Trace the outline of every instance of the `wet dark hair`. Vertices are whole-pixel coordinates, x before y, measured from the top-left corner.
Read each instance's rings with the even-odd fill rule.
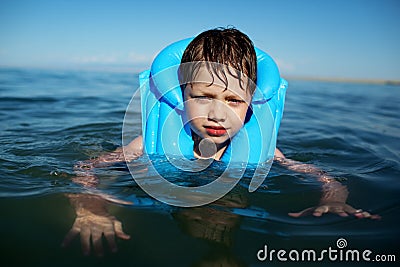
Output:
[[[228,89],[228,80],[225,71],[227,70],[229,74],[240,80],[240,85],[242,89],[247,89],[252,94],[254,93],[257,80],[257,59],[253,43],[247,35],[234,28],[216,28],[201,33],[190,42],[183,54],[179,71],[179,78],[182,90],[194,79],[199,68],[205,64],[214,81],[215,74],[225,85]],[[222,68],[220,64],[227,65],[232,68]],[[246,81],[246,88],[242,87]],[[213,64],[208,62],[214,62],[219,64]],[[194,64],[185,64],[183,63],[193,63]],[[247,82],[249,78],[251,81]]]

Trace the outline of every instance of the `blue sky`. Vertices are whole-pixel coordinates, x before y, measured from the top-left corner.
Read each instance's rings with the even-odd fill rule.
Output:
[[[290,1],[286,0],[268,1],[210,1],[206,0],[198,1],[125,1],[119,0],[105,1],[13,0],[0,0],[0,65],[5,66],[67,68],[98,68],[136,71],[148,67],[156,54],[169,43],[195,35],[207,29],[231,25],[248,34],[256,46],[268,52],[277,62],[283,76],[302,76],[311,77],[400,80],[400,1],[380,0]]]

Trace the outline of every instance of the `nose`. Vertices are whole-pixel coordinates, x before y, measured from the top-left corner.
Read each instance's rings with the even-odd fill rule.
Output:
[[[211,104],[210,107],[208,114],[208,119],[218,122],[224,122],[226,119],[226,106],[222,101],[214,99]]]

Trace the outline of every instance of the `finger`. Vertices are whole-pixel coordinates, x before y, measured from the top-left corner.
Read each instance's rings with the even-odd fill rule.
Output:
[[[353,214],[358,213],[363,211],[360,209],[356,209],[352,207],[351,206],[346,204],[344,207],[344,211],[348,213],[349,214]]]
[[[371,214],[369,212],[365,212],[365,211],[361,213],[362,217],[363,218],[367,218],[371,217]]]
[[[310,208],[308,208],[301,211],[300,212],[288,213],[289,216],[297,218],[303,216],[311,214],[314,209],[314,207]]]
[[[81,231],[77,228],[72,228],[67,234],[64,239],[61,245],[63,247],[67,247],[71,242],[78,234]]]
[[[92,231],[92,240],[94,251],[96,255],[96,256],[101,257],[103,256],[103,252],[102,237],[102,232],[96,229]]]
[[[377,220],[381,219],[381,216],[377,215],[374,215],[364,211],[361,209],[357,209],[357,210],[353,208],[352,207],[347,205],[347,207],[349,208],[345,209],[348,213],[352,214],[356,217],[358,218],[362,218],[379,219]]]
[[[321,206],[320,206],[315,209],[313,213],[313,216],[319,217],[323,214],[328,212],[329,211],[329,207],[325,205]]]
[[[112,231],[108,231],[104,233],[106,239],[109,245],[111,252],[116,253],[118,249],[116,244],[114,232]]]
[[[379,220],[382,218],[380,215],[378,215],[374,214],[376,215],[371,215],[370,219],[374,219]]]
[[[366,214],[362,214],[365,212],[361,209],[355,209],[349,206],[349,207],[350,208],[346,209],[350,211],[350,215],[351,214],[358,218],[364,218],[364,215],[368,215]]]
[[[90,237],[91,233],[90,232],[90,228],[86,227],[83,227],[81,231],[81,237],[80,235],[81,241],[81,243],[83,254],[87,256],[88,255],[90,254]]]
[[[348,217],[348,213],[344,211],[345,207],[341,206],[335,206],[330,208],[331,212],[336,214],[342,217]]]
[[[121,222],[117,221],[114,221],[114,227],[116,235],[120,238],[123,239],[127,240],[130,239],[130,236],[125,233],[124,232],[122,228],[122,226]]]
[[[380,220],[381,218],[381,216],[379,215],[373,215],[367,212],[359,212],[361,213],[356,213],[353,215],[360,219],[365,218],[375,219]]]
[[[343,211],[335,213],[342,217],[348,217],[349,216],[346,212]]]
[[[363,211],[362,209],[356,209],[348,205],[346,205],[345,209],[348,213],[353,215],[357,218],[364,218]]]

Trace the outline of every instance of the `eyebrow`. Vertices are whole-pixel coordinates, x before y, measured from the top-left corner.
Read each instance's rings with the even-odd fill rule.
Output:
[[[202,96],[210,97],[214,97],[219,95],[218,93],[212,92],[206,92],[201,89],[199,89],[193,90],[193,86],[190,94],[198,94]],[[222,92],[228,92],[226,96],[224,96],[224,98],[229,99],[234,99],[243,100],[245,99],[241,96],[230,91],[230,90],[227,89]]]

